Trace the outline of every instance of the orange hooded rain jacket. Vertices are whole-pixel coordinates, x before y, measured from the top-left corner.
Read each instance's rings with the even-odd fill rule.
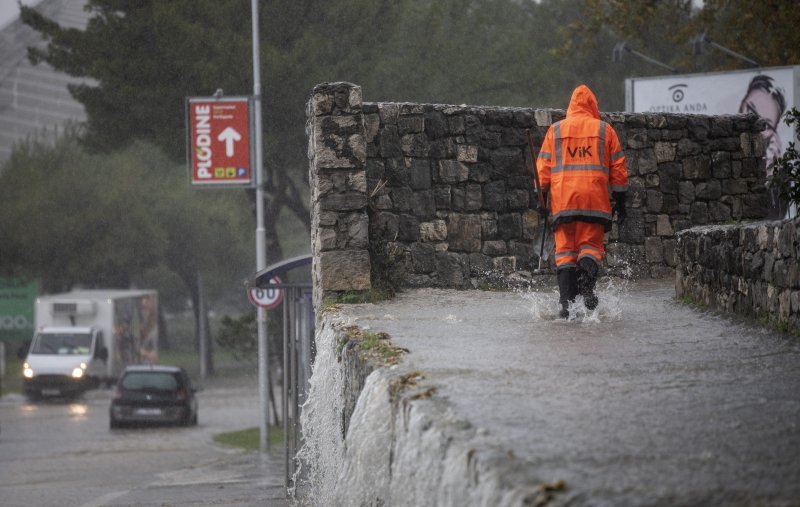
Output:
[[[624,155],[616,133],[612,127],[600,119],[596,97],[588,87],[580,84],[573,93],[564,120],[554,123],[547,132],[537,160],[539,179],[544,191],[549,191],[553,226],[578,221],[601,223],[610,228],[612,216],[609,192],[623,192],[628,190],[628,179]]]

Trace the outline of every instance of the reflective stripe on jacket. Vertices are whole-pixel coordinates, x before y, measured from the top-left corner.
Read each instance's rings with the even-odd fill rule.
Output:
[[[610,224],[612,211],[608,192],[623,192],[628,190],[628,179],[624,154],[615,131],[610,125],[600,119],[596,98],[591,90],[582,84],[574,91],[564,120],[554,123],[547,132],[537,160],[537,168],[542,189],[550,193],[550,208],[554,226],[577,220]]]

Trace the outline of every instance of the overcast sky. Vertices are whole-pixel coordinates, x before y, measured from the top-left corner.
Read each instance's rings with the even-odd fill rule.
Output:
[[[12,22],[19,16],[18,0],[0,0],[0,29]],[[42,0],[21,0],[21,3],[25,5],[34,5],[40,2]]]

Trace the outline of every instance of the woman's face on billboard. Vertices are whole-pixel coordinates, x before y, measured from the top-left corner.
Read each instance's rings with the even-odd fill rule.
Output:
[[[740,113],[750,113],[758,115],[766,121],[767,127],[762,133],[766,143],[766,154],[768,163],[780,155],[782,151],[781,141],[777,133],[777,129],[780,118],[780,109],[778,104],[775,100],[767,91],[759,89],[754,89],[745,97],[740,109]]]

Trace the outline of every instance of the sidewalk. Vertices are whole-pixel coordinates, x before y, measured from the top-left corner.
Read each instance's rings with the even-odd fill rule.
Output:
[[[152,506],[157,507],[172,506],[224,505],[247,506],[289,506],[293,504],[287,497],[283,482],[284,466],[282,450],[278,450],[272,455],[263,455],[257,452],[242,453],[185,469],[164,474],[157,480],[144,486],[121,493],[114,493],[80,507],[120,506]]]
[[[557,317],[557,296],[551,287],[517,292],[457,291],[424,289],[402,292],[396,299],[377,304],[343,305],[342,311],[355,324],[372,332],[387,332],[395,345],[409,349],[403,367],[423,373],[425,385],[436,386],[435,398],[447,403],[457,415],[526,462],[541,482],[563,481],[567,490],[558,499],[569,505],[796,505],[800,494],[800,367],[800,341],[731,317],[722,317],[674,300],[672,280],[601,287],[598,311],[588,315],[580,308],[573,308],[573,318],[567,322]],[[403,444],[421,453],[428,443],[407,441]],[[400,481],[400,470],[393,470],[392,481]],[[365,412],[365,421],[380,416]],[[423,496],[435,499],[435,490]]]

